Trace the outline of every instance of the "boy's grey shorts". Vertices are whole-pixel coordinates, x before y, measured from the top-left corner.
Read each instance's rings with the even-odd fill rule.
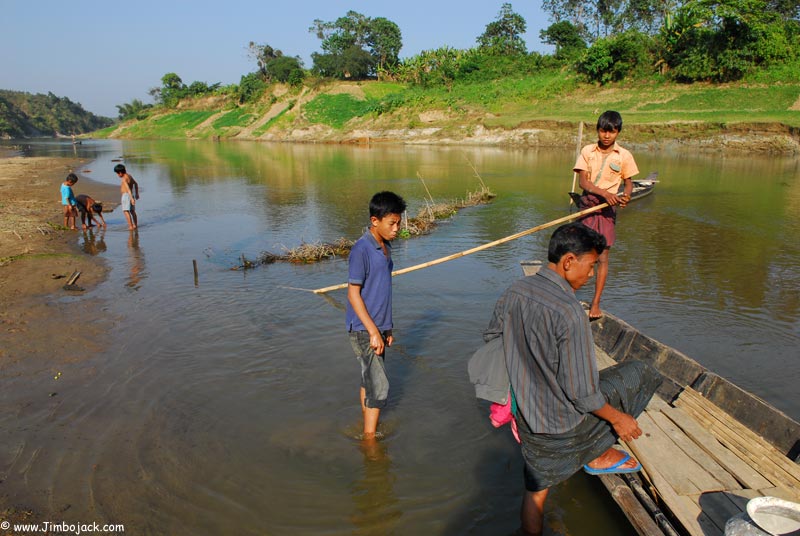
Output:
[[[350,342],[361,367],[361,385],[365,390],[365,406],[371,408],[382,408],[386,405],[389,389],[389,384],[385,369],[384,355],[377,355],[370,345],[370,337],[368,331],[355,331],[349,333]],[[387,335],[381,333],[385,340]]]

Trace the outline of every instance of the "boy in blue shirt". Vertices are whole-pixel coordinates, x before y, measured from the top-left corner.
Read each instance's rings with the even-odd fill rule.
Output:
[[[62,184],[60,188],[64,218],[64,227],[67,227],[72,230],[77,230],[76,224],[77,208],[76,209],[77,202],[72,187],[77,183],[78,178],[74,173],[70,173]]]
[[[390,241],[396,237],[407,204],[401,197],[385,190],[374,195],[369,203],[370,227],[354,245],[349,255],[348,298],[346,309],[346,322],[351,344],[361,367],[360,399],[364,424],[362,439],[375,441],[380,410],[386,405],[389,388],[384,362],[385,347],[393,344],[392,301],[391,274],[393,269]]]

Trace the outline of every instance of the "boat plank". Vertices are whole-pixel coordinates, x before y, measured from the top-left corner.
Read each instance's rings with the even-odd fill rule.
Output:
[[[688,497],[677,494],[657,468],[652,468],[648,473],[649,478],[657,490],[665,506],[680,523],[686,533],[692,536],[705,536],[722,534],[713,522],[704,514],[699,506]]]
[[[636,440],[628,443],[637,458],[649,472],[656,467],[663,468],[661,473],[678,495],[688,495],[700,493],[706,491],[720,491],[725,489],[724,485],[717,480],[701,466],[679,448],[665,432],[661,430],[647,411],[637,419],[643,434]]]
[[[768,459],[769,463],[774,465],[787,475],[788,481],[793,487],[800,487],[800,465],[793,462],[763,438],[733,418],[718,406],[690,387],[686,387],[679,398],[688,398],[696,402],[722,425],[728,428],[751,450]]]
[[[726,469],[721,466],[704,450],[700,447],[668,418],[663,412],[650,412],[649,414],[662,431],[664,431],[683,452],[702,467],[727,490],[732,490],[741,489],[741,485]]]
[[[747,488],[758,489],[769,487],[771,483],[756,470],[724,446],[705,428],[679,407],[671,407],[667,409],[662,409],[662,413],[678,426],[698,445]]]
[[[793,502],[798,502],[798,497],[796,494],[785,488],[780,486],[768,488],[758,490],[761,495],[766,496],[776,497],[785,500]]]
[[[775,485],[780,485],[792,491],[800,499],[800,483],[795,479],[777,463],[773,456],[781,456],[780,452],[770,446],[774,454],[766,449],[762,449],[760,444],[752,442],[736,430],[732,430],[728,427],[715,416],[710,414],[703,404],[691,397],[682,397],[677,398],[676,403],[687,410],[702,425],[708,428],[715,437],[732,452],[761,473],[764,477]]]
[[[607,474],[605,475],[600,475],[600,479],[611,494],[616,503],[618,504],[638,534],[642,536],[664,536],[663,532],[638,500],[631,489],[618,475]]]

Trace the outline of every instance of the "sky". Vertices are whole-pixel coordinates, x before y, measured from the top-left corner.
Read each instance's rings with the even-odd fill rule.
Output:
[[[352,10],[369,17],[384,17],[396,23],[402,32],[401,58],[411,57],[422,51],[447,46],[461,49],[475,46],[476,39],[499,14],[503,0],[292,0],[237,0],[233,1],[137,0],[118,2],[111,0],[1,0],[0,5],[0,88],[33,93],[52,93],[79,103],[88,111],[107,117],[117,117],[117,106],[138,99],[146,103],[153,102],[147,90],[161,85],[161,77],[168,72],[176,72],[187,85],[194,81],[227,84],[239,82],[241,76],[255,70],[257,65],[247,54],[248,43],[268,44],[290,56],[299,56],[307,68],[312,67],[311,52],[320,52],[320,40],[308,31],[314,20],[333,21]],[[526,41],[529,51],[550,52],[550,48],[539,41],[539,32],[551,23],[541,9],[541,0],[510,1],[514,11],[524,17],[527,23]]]

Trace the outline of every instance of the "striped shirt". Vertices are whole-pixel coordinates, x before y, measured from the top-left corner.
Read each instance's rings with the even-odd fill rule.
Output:
[[[582,421],[586,413],[600,409],[607,402],[599,389],[599,378],[591,329],[586,315],[568,283],[553,270],[545,267],[535,275],[523,278],[510,286],[498,301],[484,339],[488,341],[499,336],[503,337],[507,370],[518,408],[533,433],[557,434],[571,430]]]

